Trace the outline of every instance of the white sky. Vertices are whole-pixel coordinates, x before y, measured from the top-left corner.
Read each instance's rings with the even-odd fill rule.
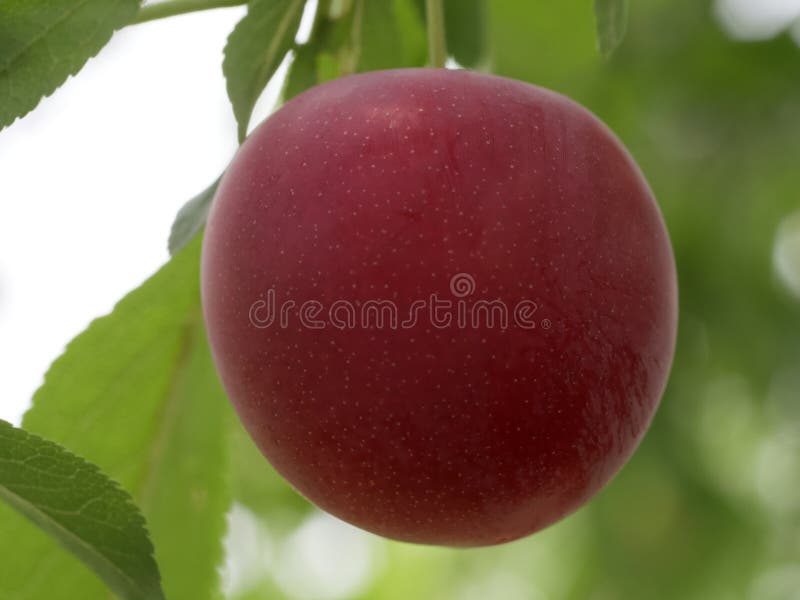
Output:
[[[220,68],[224,40],[245,9],[239,7],[184,16],[125,29],[116,35],[100,55],[31,114],[0,133],[0,417],[17,423],[50,362],[62,352],[64,345],[96,316],[109,312],[115,302],[153,273],[167,259],[166,240],[174,214],[186,200],[209,184],[221,172],[236,148],[235,127]]]
[[[95,317],[109,312],[115,302],[153,273],[167,259],[166,240],[175,213],[186,200],[207,186],[222,170],[236,149],[235,127],[220,67],[225,39],[245,9],[238,7],[176,17],[125,29],[78,74],[28,116],[0,133],[0,418],[17,423],[51,361],[61,353],[65,344]],[[725,25],[745,37],[772,31],[800,13],[800,0],[718,0],[716,9]],[[278,91],[273,86],[258,104],[254,123],[268,113]]]

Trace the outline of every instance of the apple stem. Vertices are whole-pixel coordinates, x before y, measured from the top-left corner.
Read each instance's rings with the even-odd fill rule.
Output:
[[[444,68],[446,63],[447,55],[444,12],[443,0],[426,0],[426,10],[429,48],[429,60],[432,67],[437,68]]]
[[[166,0],[141,7],[138,13],[132,24],[137,24],[182,14],[211,9],[243,5],[247,3],[247,0]]]

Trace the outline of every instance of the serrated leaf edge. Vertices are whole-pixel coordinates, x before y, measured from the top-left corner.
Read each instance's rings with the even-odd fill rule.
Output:
[[[140,590],[142,599],[148,597],[136,581],[82,538],[66,528],[46,512],[0,483],[0,496],[21,514],[46,531],[45,527],[53,528],[72,541],[83,548],[106,566],[108,570],[118,575],[120,579],[128,582],[131,589]],[[118,492],[126,507],[132,509],[134,525],[140,527],[145,535],[147,557],[152,560],[158,575],[158,567],[155,561],[155,550],[146,525],[146,521],[131,495],[93,463],[73,453],[57,443],[12,425],[4,420],[0,420],[0,433],[6,425],[9,429],[21,432],[26,438],[39,442],[75,459],[81,468],[85,468],[88,472],[98,475],[109,485],[109,491]],[[117,591],[115,586],[108,581],[90,564],[80,560],[113,590]],[[56,543],[66,547],[63,541],[57,537],[51,535]],[[162,593],[154,598],[164,598]]]
[[[122,22],[112,28],[110,32],[101,43],[99,49],[88,56],[74,71],[70,69],[68,75],[60,82],[54,85],[51,90],[42,94],[29,109],[15,115],[6,123],[0,122],[0,132],[4,129],[34,111],[44,99],[51,96],[72,77],[82,70],[88,61],[97,56],[117,31],[128,25],[136,14],[136,10],[132,12],[130,21]],[[0,67],[0,75],[11,73],[12,66],[51,31],[60,25],[86,4],[90,0],[83,0],[69,9],[55,22],[51,24],[35,37],[25,46]]]

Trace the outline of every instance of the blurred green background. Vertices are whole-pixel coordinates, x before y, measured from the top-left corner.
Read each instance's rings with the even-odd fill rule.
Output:
[[[393,543],[345,529],[317,514],[294,530],[305,505],[276,481],[270,493],[286,496],[262,515],[257,537],[252,530],[265,490],[253,489],[254,503],[234,510],[230,543],[243,556],[227,579],[232,596],[249,600],[284,597],[394,599],[703,600],[723,599],[788,600],[800,598],[800,219],[800,51],[788,32],[759,43],[736,40],[722,28],[710,2],[694,0],[633,2],[627,39],[610,61],[603,61],[596,51],[593,16],[587,1],[493,0],[485,3],[491,72],[550,87],[586,105],[610,125],[634,154],[654,189],[668,224],[677,257],[681,293],[679,342],[670,384],[653,426],[634,458],[607,488],[578,513],[534,537],[496,548],[451,551]]]

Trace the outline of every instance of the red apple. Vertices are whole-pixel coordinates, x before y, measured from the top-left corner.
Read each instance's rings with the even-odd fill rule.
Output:
[[[651,421],[668,377],[676,333],[676,273],[667,232],[649,186],[626,149],[594,115],[565,97],[525,83],[471,72],[426,69],[375,72],[329,82],[294,98],[253,132],[229,167],[216,196],[205,233],[202,272],[204,309],[213,355],[225,387],[247,430],[274,467],[309,500],[337,517],[375,533],[405,541],[456,546],[492,545],[530,534],[573,512],[609,481],[631,455]]]

